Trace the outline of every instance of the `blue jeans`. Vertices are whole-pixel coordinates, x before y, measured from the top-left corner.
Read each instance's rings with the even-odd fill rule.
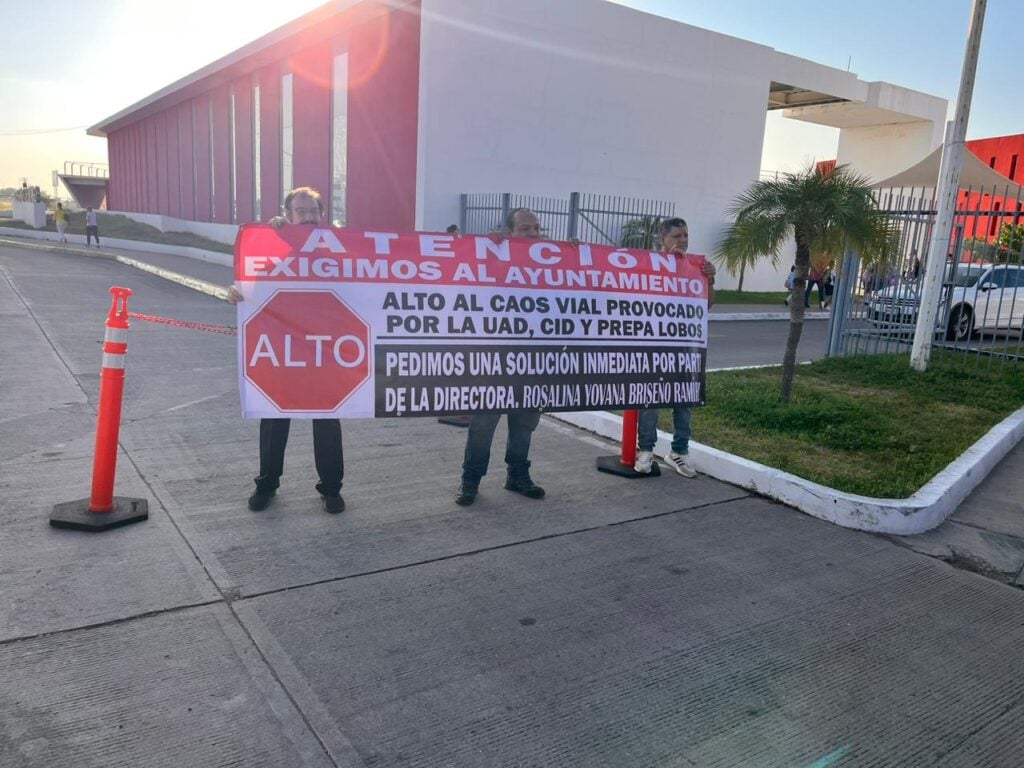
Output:
[[[688,445],[691,434],[691,425],[693,406],[676,406],[672,408],[673,426],[674,432],[671,447],[672,451],[679,454],[688,454]],[[659,409],[644,409],[639,411],[638,418],[638,445],[640,451],[653,451],[657,441],[657,428],[659,413]]]
[[[462,473],[462,481],[476,485],[487,472],[494,433],[502,413],[472,415],[470,419]],[[532,434],[539,424],[541,413],[536,411],[516,412],[507,414],[508,428],[505,457],[509,477],[516,478],[528,477],[530,462],[528,458]]]

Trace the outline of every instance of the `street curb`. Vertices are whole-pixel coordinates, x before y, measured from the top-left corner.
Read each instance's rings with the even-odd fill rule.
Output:
[[[753,312],[749,313],[707,313],[708,321],[746,321],[765,320],[780,321],[782,320],[789,321],[790,319],[788,312]],[[826,320],[830,317],[829,313],[823,312],[810,312],[804,314],[804,320]]]
[[[876,498],[846,493],[693,441],[688,448],[692,465],[701,473],[784,503],[810,515],[846,528],[901,536],[923,533],[941,524],[1024,436],[1024,407],[999,423],[910,497],[903,499]],[[606,411],[552,413],[547,415],[617,441],[621,440],[622,418]],[[671,435],[659,430],[655,453],[663,457],[670,451]]]
[[[70,246],[66,244],[44,244],[11,240],[0,237],[0,243],[17,247],[78,255],[115,261],[149,273],[219,299],[227,301],[228,291],[226,287],[214,284],[166,269],[123,255],[104,251],[102,249],[90,250],[86,247]]]

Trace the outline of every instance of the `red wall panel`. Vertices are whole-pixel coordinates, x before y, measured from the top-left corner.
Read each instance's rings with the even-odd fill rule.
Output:
[[[169,208],[169,190],[168,179],[169,175],[168,166],[167,127],[166,112],[161,112],[154,116],[153,120],[156,156],[156,207],[153,213],[166,214]]]
[[[418,9],[395,11],[362,24],[354,30],[349,40],[349,107],[347,215],[349,227],[411,230],[415,224],[419,76],[420,22]]]
[[[118,131],[107,136],[108,175],[107,206],[109,210],[116,210],[115,203],[120,197],[118,190],[123,174],[119,156],[122,143],[122,132]]]
[[[208,118],[209,102],[209,96],[205,94],[194,98],[195,117],[194,130],[194,147],[196,163],[196,202],[197,208],[195,220],[207,222],[211,221],[211,187],[210,164],[210,139]]]
[[[325,44],[301,51],[289,60],[290,68],[293,75],[293,186],[311,186],[319,190],[326,200],[330,189],[331,108],[331,77],[332,59],[330,46]]]
[[[179,180],[181,187],[181,218],[188,220],[194,219],[195,215],[193,172],[193,153],[194,149],[192,131],[192,102],[188,101],[179,105],[177,109],[177,118],[179,138],[179,154],[178,158]]]
[[[280,213],[281,197],[281,165],[280,70],[277,64],[260,70],[260,114],[261,136],[260,146],[261,168],[261,209],[258,218],[264,221]]]
[[[230,160],[229,90],[229,86],[225,84],[215,89],[210,95],[213,106],[213,134],[212,139],[214,150],[214,221],[218,223],[230,223],[230,197],[231,193]]]
[[[166,156],[168,180],[167,188],[168,192],[168,204],[166,214],[177,218],[181,218],[181,195],[179,161],[180,151],[178,133],[177,109],[173,108],[165,111],[166,142],[167,152]]]
[[[254,184],[251,73],[243,64],[229,74],[235,87],[236,127],[236,203],[239,221],[268,218],[279,212],[281,200],[280,79],[282,72],[292,72],[294,116],[293,177],[295,185],[315,185],[331,203],[332,79],[334,53],[348,50],[348,88],[347,213],[350,226],[363,228],[412,229],[415,219],[420,24],[418,8],[394,10],[383,4],[367,0],[329,18],[306,34],[301,33],[288,42],[291,53],[259,70],[260,106],[261,211],[251,211]],[[166,213],[188,219],[228,223],[231,211],[231,170],[228,84],[222,80],[225,73],[214,73],[223,83],[191,99],[111,132],[111,200],[126,210]],[[210,102],[213,106],[213,136],[209,129]],[[214,149],[214,172],[211,178],[210,146]]]
[[[966,216],[964,238],[995,240],[1003,224],[1019,224],[1021,220],[1021,208],[1015,197],[1007,199],[1001,195],[992,193],[1000,190],[994,189],[985,194],[961,192],[957,204],[958,209],[973,211],[1009,211],[1009,216]],[[1019,183],[1024,179],[1024,134],[967,141],[964,146],[983,162],[999,173]]]
[[[254,221],[253,204],[253,128],[252,79],[250,75],[234,81],[235,110],[236,178],[237,200],[237,223]]]

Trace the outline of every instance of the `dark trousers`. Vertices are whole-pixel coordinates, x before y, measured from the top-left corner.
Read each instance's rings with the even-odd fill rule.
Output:
[[[462,473],[462,481],[477,485],[480,480],[487,472],[494,433],[502,414],[474,414],[470,419]],[[528,476],[530,464],[528,457],[532,434],[540,422],[540,412],[531,411],[507,413],[508,429],[505,457],[509,477],[519,478]]]
[[[95,237],[97,246],[100,243],[98,231],[98,225],[86,225],[87,246],[91,243],[91,239]]]
[[[337,495],[342,487],[344,468],[341,425],[338,419],[314,419],[313,424],[313,438],[315,463],[320,482],[315,486],[318,492],[326,496]],[[261,419],[260,426],[260,471],[255,481],[258,491],[269,491],[278,488],[280,477],[283,473],[284,458],[290,427],[290,418]]]
[[[805,307],[808,307],[812,290],[816,285],[818,290],[818,298],[819,304],[824,303],[824,285],[823,280],[808,278],[805,293]]]

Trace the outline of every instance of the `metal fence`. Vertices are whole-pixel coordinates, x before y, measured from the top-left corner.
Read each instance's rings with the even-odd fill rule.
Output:
[[[517,208],[528,207],[538,215],[545,235],[553,240],[566,240],[574,238],[591,243],[642,248],[653,248],[658,226],[662,220],[675,216],[675,206],[673,202],[584,193],[572,193],[566,198],[549,197],[508,193],[481,193],[460,195],[460,227],[463,232],[474,234],[485,234],[499,230],[509,212]]]
[[[912,345],[925,271],[934,265],[943,271],[941,299],[934,332],[933,348],[951,352],[941,358],[977,368],[1017,364],[1024,359],[1024,268],[1022,264],[1024,228],[1020,189],[962,189],[947,252],[936,259],[926,257],[937,213],[931,190],[891,190],[879,196],[880,209],[890,220],[897,238],[886,257],[866,262],[849,249],[837,270],[828,340],[828,354],[837,355],[909,353]]]

